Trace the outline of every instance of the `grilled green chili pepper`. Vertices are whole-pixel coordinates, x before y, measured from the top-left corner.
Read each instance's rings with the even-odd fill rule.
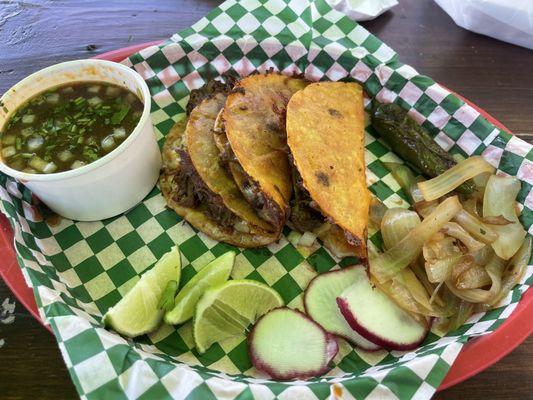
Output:
[[[402,158],[420,170],[422,174],[430,178],[435,177],[457,164],[454,158],[437,144],[426,131],[423,127],[422,127],[408,115],[406,111],[396,104],[382,104],[374,102],[371,114],[372,125],[383,138],[391,148],[395,152]],[[456,189],[461,193],[468,195],[473,193],[474,189],[474,185],[471,181],[467,181]]]

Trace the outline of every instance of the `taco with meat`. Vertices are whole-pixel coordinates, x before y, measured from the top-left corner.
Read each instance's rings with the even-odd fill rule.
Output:
[[[314,232],[332,252],[339,257],[354,255],[367,260],[367,231],[370,196],[366,183],[364,151],[364,125],[363,92],[361,86],[355,83],[331,82],[312,83],[291,97],[287,109],[287,141],[291,153],[294,190],[290,223],[296,229],[302,232]]]
[[[220,155],[213,136],[213,130],[217,116],[224,106],[230,87],[219,82],[192,94],[188,109],[190,113],[188,120],[184,119],[176,123],[167,136],[163,149],[163,167],[160,179],[160,186],[167,205],[196,228],[216,240],[223,241],[241,247],[257,247],[266,245],[278,239],[279,233],[273,225],[258,216],[255,210],[245,198],[233,178],[219,161]]]
[[[289,205],[292,191],[291,167],[288,159],[285,117],[287,105],[293,94],[306,86],[307,82],[303,79],[272,73],[256,74],[244,78],[237,83],[229,95],[216,123],[214,135],[220,154],[220,161],[231,175],[243,196],[256,212],[259,217],[273,226],[276,232],[280,233],[289,215],[290,209]]]
[[[177,123],[167,137],[163,151],[163,169],[160,181],[163,194],[171,208],[198,229],[215,239],[243,247],[256,247],[268,244],[277,240],[288,217],[292,189],[291,172],[287,151],[285,124],[285,111],[292,94],[306,86],[305,80],[272,73],[253,75],[236,82],[230,79],[225,82],[211,81],[203,87],[192,92],[187,107],[188,121]]]

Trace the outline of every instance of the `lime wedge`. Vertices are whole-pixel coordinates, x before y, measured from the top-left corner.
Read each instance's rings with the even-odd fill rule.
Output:
[[[229,279],[233,266],[235,258],[235,253],[231,251],[220,256],[208,264],[203,268],[180,290],[175,298],[175,305],[173,309],[165,314],[164,319],[166,323],[175,325],[186,321],[193,317],[195,307],[201,297],[207,289],[221,285]]]
[[[161,297],[169,281],[173,280],[179,282],[181,271],[181,266],[180,253],[178,247],[174,246],[168,253],[164,254],[162,258],[157,262],[153,268],[143,274],[140,279],[130,291],[113,307],[109,309],[103,318],[105,325],[113,329],[124,336],[133,337],[147,333],[157,328],[163,317],[163,312],[158,306]]]
[[[277,292],[265,284],[251,280],[242,279],[229,281],[222,285],[214,288],[208,289],[198,301],[193,321],[193,332],[197,350],[203,354],[213,343],[236,337],[244,336],[247,329],[252,324],[262,315],[273,309],[284,305],[283,299]]]

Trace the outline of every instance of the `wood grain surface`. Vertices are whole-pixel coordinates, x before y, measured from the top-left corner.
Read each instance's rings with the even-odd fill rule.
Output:
[[[173,33],[192,24],[221,2],[212,0],[102,1],[0,1],[0,94],[25,76],[46,66],[70,59],[87,58],[103,52],[143,42],[167,38]],[[376,20],[362,24],[398,52],[401,60],[474,102],[505,124],[512,132],[528,140],[533,140],[533,51],[469,32],[458,27],[432,0],[400,0],[400,5]],[[0,351],[0,399],[68,399],[77,397],[53,336],[40,325],[21,305],[17,302],[14,324],[0,326],[0,338],[6,340]],[[435,399],[533,399],[533,340],[531,336],[527,341],[498,363],[471,379],[436,395]],[[5,297],[15,298],[4,283],[0,281],[0,303]]]

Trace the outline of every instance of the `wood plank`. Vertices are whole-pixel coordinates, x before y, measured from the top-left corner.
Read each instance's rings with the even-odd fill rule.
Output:
[[[72,399],[77,398],[77,393],[66,368],[53,334],[48,331],[17,301],[14,315],[15,319],[13,323],[8,325],[0,325],[0,338],[5,339],[5,344],[0,350],[0,398],[5,400],[26,399]],[[0,278],[0,304],[7,297],[13,300],[13,295]]]

